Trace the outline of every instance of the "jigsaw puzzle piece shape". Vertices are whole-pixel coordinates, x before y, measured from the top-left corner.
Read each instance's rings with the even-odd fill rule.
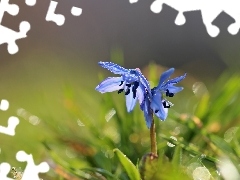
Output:
[[[42,162],[38,165],[35,165],[34,161],[33,160],[32,154],[27,154],[26,152],[22,151],[18,151],[16,155],[16,159],[21,162],[27,162],[27,164],[25,169],[23,173],[22,179],[20,180],[39,180],[38,172],[39,173],[45,173],[49,171],[49,166],[46,162]]]
[[[178,14],[175,20],[175,24],[178,25],[183,25],[186,21],[185,17],[183,14],[184,12],[200,10],[202,6],[205,3],[189,0],[185,0],[181,1],[175,0],[156,0],[151,4],[150,8],[152,12],[156,13],[160,13],[162,9],[163,4],[165,4],[171,7],[177,11],[178,11]]]
[[[74,16],[80,16],[82,13],[82,9],[77,7],[74,7],[74,5],[71,9],[71,14]]]
[[[16,127],[19,123],[19,119],[17,117],[13,116],[11,116],[8,120],[8,127],[4,127],[0,125],[0,133],[6,134],[12,136],[16,135],[15,134],[15,129]]]
[[[1,0],[0,5],[0,24],[2,21],[2,19],[5,12],[7,12],[11,15],[14,16],[18,14],[19,12],[19,7],[17,5],[13,4],[9,4],[9,0]]]
[[[220,9],[216,9],[204,8],[206,9],[202,9],[201,11],[203,22],[209,35],[212,37],[216,37],[220,33],[220,29],[216,26],[211,23],[217,18],[216,17],[223,11]]]
[[[240,24],[236,22],[237,23],[232,23],[234,24],[229,25],[228,30],[229,33],[233,35],[235,35],[239,32]]]
[[[55,10],[57,6],[58,2],[54,1],[51,1],[49,7],[45,20],[46,18],[46,21],[51,21],[55,22],[58,26],[62,26],[64,24],[65,20],[65,19],[64,15],[59,14],[55,14]]]
[[[240,28],[240,13],[239,9],[240,5],[240,1],[238,0],[231,0],[224,2],[223,7],[223,11],[232,17],[235,21],[235,22],[230,25],[229,24],[228,31],[229,33],[233,35],[236,35],[238,32]]]
[[[25,0],[25,3],[29,6],[34,6],[36,4],[36,0]]]
[[[163,2],[161,2],[157,0],[156,0],[151,4],[150,8],[152,12],[156,13],[160,13],[162,9]]]
[[[10,54],[14,54],[18,52],[18,46],[17,46],[15,41],[19,39],[25,38],[27,37],[27,33],[30,29],[30,24],[28,22],[24,21],[22,21],[19,26],[19,32],[13,31],[13,30],[1,25],[0,26],[0,45],[6,43],[8,44],[8,51]]]
[[[223,9],[222,3],[225,1],[219,0],[210,0],[212,1],[204,0],[200,1],[184,0],[181,1],[177,0],[155,0],[151,5],[150,9],[155,13],[160,13],[162,9],[163,4],[165,4],[173,8],[179,12],[175,20],[175,24],[178,25],[183,25],[186,21],[186,20],[183,14],[184,12],[188,12],[192,11],[201,10],[202,18],[207,31],[210,36],[215,37],[219,34],[220,31],[218,27],[212,24],[212,23],[217,16],[223,11],[222,7]],[[236,32],[233,30],[237,29],[233,26],[228,28],[231,29],[229,30]],[[215,5],[218,4],[218,6]]]
[[[8,110],[9,106],[9,102],[7,101],[8,100],[2,99],[0,105],[0,110],[4,111]]]
[[[14,180],[14,179],[7,177],[7,175],[10,171],[11,167],[10,164],[4,162],[0,164],[0,180]]]
[[[180,26],[181,25],[185,24],[186,20],[186,19],[182,12],[179,12],[175,20],[175,24]]]

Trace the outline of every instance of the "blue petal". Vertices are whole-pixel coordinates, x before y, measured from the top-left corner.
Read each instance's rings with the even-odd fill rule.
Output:
[[[152,123],[153,113],[152,115],[152,110],[150,108],[150,102],[147,96],[144,100],[143,105],[142,103],[141,108],[144,112],[144,115],[147,127],[150,128]]]
[[[172,75],[170,74],[173,74],[175,69],[174,68],[170,68],[170,69],[162,73],[161,77],[160,78],[158,86],[161,86],[162,83]]]
[[[125,83],[121,83],[122,80],[123,82],[122,77],[108,77],[108,78],[101,82],[95,89],[96,90],[102,93],[115,91],[123,88],[124,84]],[[119,85],[122,84],[121,86]]]
[[[170,86],[167,86],[167,88],[171,94],[172,93],[175,94],[183,90],[183,87],[177,87],[172,85],[168,85]]]
[[[145,77],[141,72],[140,70],[136,70],[138,75],[140,78],[140,82],[146,89],[149,93],[151,96],[151,93],[150,86],[148,81]]]
[[[119,74],[121,75],[128,72],[129,70],[122,67],[117,64],[110,62],[104,62],[100,61],[98,64],[104,68],[108,69],[110,71],[115,74]]]
[[[162,102],[162,95],[161,93],[157,91],[153,91],[152,101],[150,107],[151,105],[151,108],[157,117],[161,119],[161,120],[165,120],[167,116],[168,110],[168,108],[164,108]]]
[[[140,83],[139,82],[139,86],[136,91],[136,95],[138,99],[140,105],[141,105],[144,99],[145,93],[145,87]]]
[[[168,109],[170,108],[164,108],[163,105],[164,104],[161,104],[160,109],[157,113],[154,114],[160,119],[164,121],[165,120],[166,120],[168,113]],[[163,101],[161,102],[163,103]]]
[[[152,92],[152,100],[150,106],[153,111],[154,112],[159,111],[160,107],[161,105],[162,107],[162,94],[159,92],[155,90],[157,89],[153,89]]]
[[[130,112],[132,111],[135,106],[137,101],[137,97],[133,98],[133,94],[132,89],[130,89],[130,93],[127,95],[126,96],[126,103],[127,111]]]
[[[145,102],[146,98],[145,96],[144,99],[142,103],[140,104],[140,108],[143,112],[145,107]],[[149,104],[149,106],[150,106],[150,105]]]
[[[183,80],[186,76],[186,72],[184,75],[177,77],[168,81],[166,84],[176,84]]]

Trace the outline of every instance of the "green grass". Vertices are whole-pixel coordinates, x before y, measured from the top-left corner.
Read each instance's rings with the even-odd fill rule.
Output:
[[[31,97],[27,97],[22,106],[21,101],[15,102],[11,100],[9,110],[0,114],[2,120],[1,125],[6,125],[7,118],[12,115],[18,116],[21,122],[16,131],[17,136],[11,137],[1,134],[1,152],[0,157],[2,162],[7,160],[12,166],[24,168],[25,164],[16,161],[15,155],[18,150],[24,150],[28,153],[32,153],[37,164],[44,160],[50,163],[52,169],[47,173],[42,175],[42,179],[103,179],[134,180],[142,178],[147,180],[164,179],[192,179],[192,173],[200,173],[199,177],[205,173],[209,173],[210,179],[223,179],[222,175],[218,173],[218,165],[222,163],[224,157],[230,160],[239,173],[240,156],[239,131],[240,110],[239,106],[240,98],[239,94],[240,90],[240,74],[234,73],[229,70],[222,74],[215,84],[208,85],[209,89],[197,97],[193,94],[187,78],[180,84],[186,88],[171,101],[175,104],[169,111],[169,116],[165,122],[155,119],[156,125],[159,159],[152,158],[149,154],[150,148],[149,130],[146,126],[142,111],[137,105],[132,113],[126,113],[125,99],[122,94],[113,93],[101,94],[94,91],[95,83],[79,87],[70,82],[64,84],[56,94],[52,91],[54,102],[45,94],[36,93]],[[149,77],[155,84],[158,78],[155,74],[156,66],[151,64]],[[35,126],[28,122],[30,115],[35,115],[41,119],[41,123]],[[29,112],[25,119],[15,113],[20,107]],[[116,111],[110,120],[106,120],[106,114]],[[26,104],[31,102],[30,98],[34,98],[37,103]],[[107,75],[101,75],[99,81]],[[175,137],[177,141],[170,137]]]

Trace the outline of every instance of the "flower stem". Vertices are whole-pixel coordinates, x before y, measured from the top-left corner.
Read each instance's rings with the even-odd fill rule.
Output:
[[[158,156],[157,153],[157,143],[156,139],[155,124],[153,116],[152,118],[152,123],[150,128],[150,132],[151,146],[151,153],[155,156],[157,157]]]

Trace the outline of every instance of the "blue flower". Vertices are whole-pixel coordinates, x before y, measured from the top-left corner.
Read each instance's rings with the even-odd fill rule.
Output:
[[[186,73],[182,76],[177,77],[173,79],[167,80],[171,75],[174,71],[174,68],[170,68],[170,69],[166,71],[161,75],[158,86],[151,89],[151,93],[145,93],[144,100],[141,105],[141,108],[144,113],[145,118],[147,126],[149,129],[151,126],[153,113],[160,119],[164,121],[167,117],[168,113],[168,109],[170,108],[172,104],[164,98],[164,96],[168,97],[172,97],[177,93],[184,89],[182,88],[184,87],[179,87],[173,86],[178,83],[186,77]]]
[[[149,84],[147,80],[143,75],[139,69],[126,69],[118,65],[111,62],[99,62],[99,65],[107,69],[113,73],[116,74],[120,75],[120,77],[109,77],[102,81],[96,88],[96,90],[102,93],[117,91],[120,93],[124,92],[126,97],[126,102],[127,110],[128,112],[132,111],[136,104],[137,100],[138,100],[141,105],[145,97],[144,96],[145,92],[151,92]]]

